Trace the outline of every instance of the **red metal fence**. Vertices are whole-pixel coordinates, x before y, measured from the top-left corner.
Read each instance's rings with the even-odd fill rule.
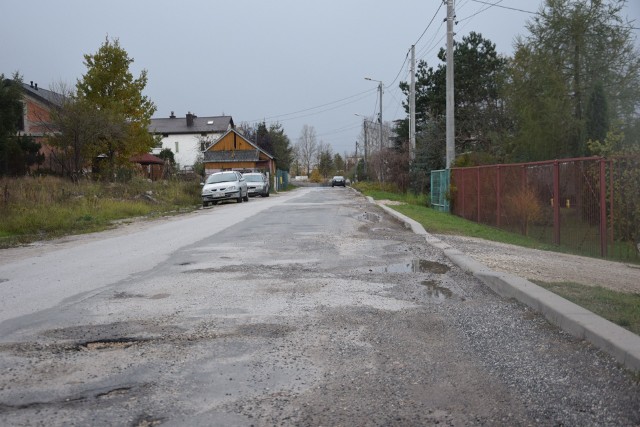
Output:
[[[467,219],[525,235],[587,255],[638,260],[637,240],[640,235],[638,194],[640,182],[634,183],[629,177],[638,178],[638,160],[623,159],[609,160],[597,157],[528,163],[496,165],[451,169],[451,179],[452,213]]]

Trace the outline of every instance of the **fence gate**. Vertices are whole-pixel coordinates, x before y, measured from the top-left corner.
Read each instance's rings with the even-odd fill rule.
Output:
[[[449,170],[431,170],[431,180],[430,178],[431,188],[430,199],[432,208],[442,212],[449,212],[450,208],[448,197],[450,179]]]

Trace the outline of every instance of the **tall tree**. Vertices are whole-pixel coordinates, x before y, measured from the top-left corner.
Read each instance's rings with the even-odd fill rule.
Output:
[[[523,146],[547,145],[546,149],[535,150],[535,157],[526,160],[536,160],[558,156],[580,156],[586,154],[587,126],[586,106],[597,85],[602,84],[608,107],[608,122],[617,120],[627,124],[637,119],[640,102],[640,58],[634,46],[633,26],[622,18],[621,12],[627,0],[546,0],[539,13],[526,25],[530,35],[517,41],[513,65],[513,85],[510,91],[519,123],[516,151],[524,152],[531,151]],[[552,146],[540,138],[548,134],[550,128],[563,129],[562,138],[554,138]],[[536,107],[552,105],[553,109],[536,114],[531,112]],[[531,86],[542,90],[532,94]]]
[[[292,149],[289,137],[285,133],[281,123],[272,123],[269,128],[269,133],[270,139],[273,149],[273,154],[276,158],[276,164],[278,169],[286,171],[290,171],[293,156]]]
[[[501,88],[505,81],[507,60],[496,53],[495,44],[478,33],[472,32],[454,45],[455,89],[454,97],[455,101],[456,129],[455,141],[457,154],[473,150],[500,154],[502,146],[497,143],[503,139],[502,135],[508,132],[511,126],[501,93]],[[417,151],[423,149],[437,148],[444,140],[431,143],[426,139],[433,138],[444,138],[446,99],[446,51],[442,48],[437,56],[441,62],[435,69],[423,61],[419,62],[416,74],[416,126],[417,134],[422,136],[422,147],[417,147]],[[396,124],[396,128],[404,134],[408,132],[407,123],[401,122]],[[406,82],[401,82],[400,87],[408,96],[409,86]],[[421,157],[433,157],[435,153],[421,153]],[[408,113],[408,101],[404,107]],[[402,145],[403,141],[399,139],[398,144]]]
[[[315,159],[318,144],[315,127],[304,124],[297,142],[298,150],[298,155],[302,164],[306,169],[307,176],[311,173],[311,168]]]
[[[322,177],[326,178],[333,172],[335,167],[333,161],[333,151],[330,145],[326,143],[320,142],[318,146],[317,155],[317,161],[316,159],[317,168]]]
[[[587,105],[586,114],[586,136],[587,140],[598,141],[604,141],[609,130],[609,122],[608,105],[602,83],[598,82],[593,89]]]
[[[333,163],[336,171],[341,173],[346,174],[346,167],[345,162],[342,156],[338,153],[336,153],[333,158]]]
[[[256,135],[256,142],[259,147],[265,151],[272,155],[274,154],[273,146],[270,133],[265,122],[263,122],[258,124]]]
[[[97,53],[84,55],[87,71],[77,83],[77,95],[79,99],[101,111],[108,111],[113,118],[126,123],[126,135],[122,138],[103,139],[96,147],[101,153],[107,155],[112,165],[127,162],[131,155],[149,152],[154,143],[152,136],[147,132],[151,117],[156,110],[156,105],[142,93],[147,83],[147,70],[142,70],[138,78],[134,78],[129,68],[134,61],[121,46],[118,39],[111,40],[107,37]]]
[[[52,126],[55,131],[49,141],[50,146],[57,148],[51,153],[52,157],[58,164],[64,175],[76,180],[83,175],[86,169],[97,157],[105,152],[107,141],[120,140],[126,139],[127,131],[126,124],[121,117],[106,109],[101,109],[82,98],[77,98],[71,93],[65,93],[62,98],[62,104],[51,112],[51,118]]]

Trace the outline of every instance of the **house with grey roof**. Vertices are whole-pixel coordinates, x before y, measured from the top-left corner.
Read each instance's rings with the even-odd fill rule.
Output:
[[[151,134],[161,136],[161,143],[153,150],[153,154],[157,154],[162,150],[168,148],[173,152],[175,161],[180,169],[190,169],[198,160],[202,160],[204,151],[228,131],[235,128],[232,116],[199,117],[189,112],[184,118],[178,118],[172,111],[169,118],[152,118],[148,129]]]

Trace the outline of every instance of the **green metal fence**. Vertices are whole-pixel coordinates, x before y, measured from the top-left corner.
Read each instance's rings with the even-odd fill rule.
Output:
[[[287,190],[289,183],[289,172],[277,169],[276,172],[275,178],[276,182],[275,183],[275,187],[276,191]]]
[[[438,211],[445,212],[450,212],[450,206],[448,197],[450,180],[449,170],[432,170],[430,180],[431,186],[430,199],[432,208]]]

